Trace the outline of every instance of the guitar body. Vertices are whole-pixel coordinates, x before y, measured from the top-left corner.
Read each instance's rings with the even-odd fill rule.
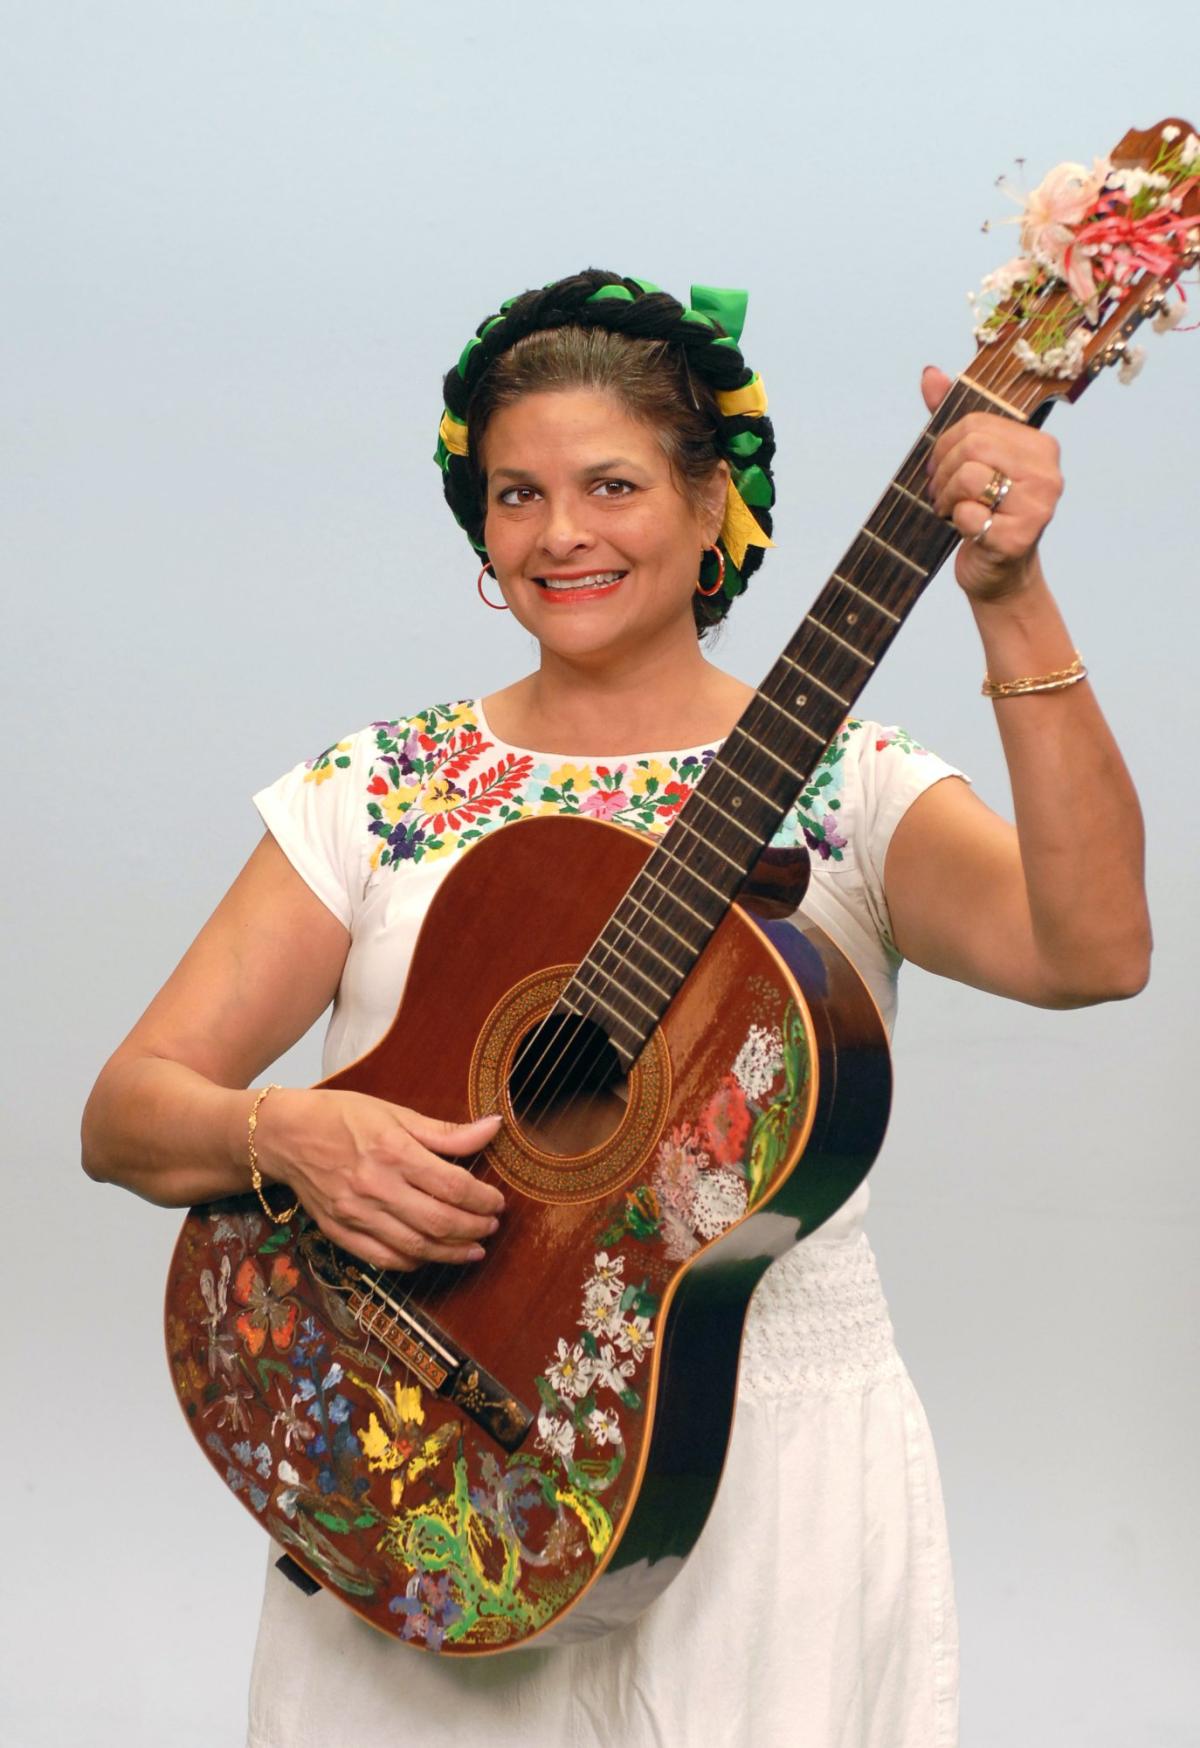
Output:
[[[465,851],[430,905],[393,1027],[367,1055],[321,1084],[364,1092],[457,1121],[503,1108],[503,1129],[474,1168],[503,1189],[508,1206],[483,1263],[377,1277],[304,1220],[272,1228],[250,1196],[190,1210],[176,1248],[167,1289],[167,1345],[177,1393],[197,1440],[232,1491],[301,1568],[379,1628],[417,1646],[468,1655],[606,1631],[638,1614],[681,1568],[712,1506],[730,1433],[742,1325],[753,1288],[771,1261],[830,1216],[861,1182],[882,1141],[891,1090],[885,1033],[876,1006],[847,960],[821,932],[729,910],[621,1086],[522,1118],[507,1088],[521,1042],[547,1013],[652,850],[644,836],[593,819],[546,817],[508,825]]]

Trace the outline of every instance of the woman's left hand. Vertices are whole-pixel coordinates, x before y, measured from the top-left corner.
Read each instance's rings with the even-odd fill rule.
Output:
[[[938,514],[951,521],[964,537],[956,560],[955,575],[964,592],[975,602],[993,601],[1019,593],[1040,576],[1036,555],[1039,539],[1053,516],[1063,486],[1057,441],[1043,432],[998,414],[971,413],[947,428],[937,439],[930,454],[928,494]],[[935,411],[953,384],[945,373],[930,365],[923,373],[921,387],[928,410]],[[994,508],[989,506],[988,496],[1007,481],[1011,482]]]

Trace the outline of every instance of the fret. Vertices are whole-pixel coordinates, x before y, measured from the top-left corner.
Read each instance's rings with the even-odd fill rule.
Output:
[[[775,699],[771,695],[760,688],[757,696],[783,716],[795,727],[807,735],[824,750],[827,743],[826,739],[811,728]]]
[[[779,658],[798,672],[805,678],[812,681],[815,685],[847,710],[852,707],[851,701],[845,698],[785,652]]]
[[[761,752],[773,760],[775,764],[781,767],[794,782],[799,775],[791,763],[777,754],[770,748],[750,734],[739,722],[731,732],[740,734]]]
[[[712,920],[697,910],[677,893],[664,886],[652,875],[643,870],[643,875],[650,880],[658,893],[668,898],[692,916],[707,930],[714,926]],[[656,921],[662,921],[657,912],[649,908],[644,899],[638,898],[632,900]],[[694,954],[697,950],[695,943],[680,935],[687,946],[690,953]],[[677,862],[671,857],[672,866],[680,868],[686,873],[690,872],[685,864]],[[625,897],[629,900],[632,896],[632,891]]]
[[[591,957],[599,947],[603,947],[605,956],[613,954],[619,967],[632,973],[664,1000],[669,1001],[675,990],[663,987],[628,954],[614,943],[605,940],[603,933],[589,955],[581,964],[575,976],[581,975],[584,970],[597,972],[618,988],[622,988],[619,975]],[[659,1010],[651,1008],[630,992],[630,998],[650,1012],[657,1014]],[[639,950],[642,944],[639,937],[631,934],[631,941]],[[676,979],[682,975],[675,966],[671,968]]]
[[[645,1040],[642,1031],[633,1021],[629,1020],[601,996],[590,990],[584,989],[590,1000],[602,1008],[636,1040],[639,1048]]]
[[[756,844],[761,842],[760,834],[726,811],[715,801],[697,788],[689,798],[676,821],[682,817],[683,812],[694,804],[702,804],[716,812],[722,821],[733,825]]]
[[[605,978],[608,986],[615,989],[624,998],[640,1008],[656,1022],[659,1016],[659,1010],[648,1005],[632,992],[626,988],[613,976],[594,963],[589,959],[584,960],[575,974],[576,978],[581,978],[585,970]],[[589,995],[607,1007],[610,1006],[589,983],[583,983],[582,986]]]
[[[911,491],[905,486],[899,483],[898,477],[891,482],[889,488],[899,493],[911,503],[917,506],[928,516],[939,522],[943,520],[928,500]]]
[[[864,526],[862,532],[869,538],[888,551],[891,555],[923,578],[927,575],[925,570],[918,564],[884,538],[869,528]]]
[[[713,851],[732,867],[737,869],[740,873],[744,871],[743,864],[723,850],[714,840],[705,836],[697,827],[693,826],[679,814],[672,825],[689,832],[708,848]]]
[[[605,950],[620,951],[617,947],[606,939],[608,929],[615,927],[618,932],[626,935],[641,950],[648,952],[671,972],[673,978],[680,979],[687,974],[688,966],[681,967],[651,944],[647,938],[643,928],[635,932],[632,924],[621,920],[619,912],[612,916],[592,950],[603,946]],[[694,945],[670,927],[664,920],[653,913],[647,912],[647,920],[656,924],[671,934],[676,941],[686,949],[689,959],[694,952]]]
[[[1027,423],[1027,416],[1017,407],[993,391],[984,387],[972,378],[960,376],[957,380],[959,384],[967,387],[968,391],[979,395],[992,403],[1008,415],[1023,423]]]
[[[728,894],[713,884],[697,871],[678,859],[672,852],[667,850],[663,842],[659,847],[659,854],[672,868],[676,868],[705,887],[724,902],[728,902]],[[662,887],[663,892],[673,899],[678,899],[678,895],[670,888]],[[697,916],[708,925],[709,920],[693,910],[692,914]],[[685,908],[692,909],[685,902]],[[652,879],[658,878],[651,874]]]
[[[626,903],[644,912],[645,920],[640,926],[643,930],[647,922],[662,929],[683,947],[690,961],[697,951],[695,942],[672,926],[661,914],[651,908],[640,898],[636,896],[632,886],[623,899],[609,923],[615,922],[636,941],[641,941],[644,937],[641,933],[635,932],[632,924],[621,919],[621,912]],[[660,953],[655,954],[677,975],[686,975],[673,962]]]
[[[761,790],[743,773],[734,770],[732,766],[723,761],[720,768],[723,774],[731,777],[770,807],[776,815],[780,810],[780,804],[777,798],[767,795]]]
[[[872,668],[876,665],[874,661],[853,645],[819,621],[811,613],[805,616],[805,621],[812,624],[825,635],[840,645],[852,655]]]
[[[832,574],[836,581],[847,588],[894,624],[898,626],[903,623],[902,617],[892,612],[881,603],[840,572],[836,571]]]

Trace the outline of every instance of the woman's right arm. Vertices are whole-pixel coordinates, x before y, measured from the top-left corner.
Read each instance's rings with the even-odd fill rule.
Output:
[[[249,1189],[247,1138],[251,1082],[309,1028],[334,998],[349,946],[349,932],[306,885],[268,832],[165,986],[102,1070],[83,1114],[83,1168],[94,1178],[119,1184],[162,1206],[186,1206]],[[504,1202],[498,1191],[437,1155],[477,1153],[493,1136],[496,1119],[454,1126],[363,1094],[284,1088],[260,1105],[257,1146],[264,1179],[284,1182],[330,1236],[376,1266],[408,1269],[423,1261],[474,1261]]]

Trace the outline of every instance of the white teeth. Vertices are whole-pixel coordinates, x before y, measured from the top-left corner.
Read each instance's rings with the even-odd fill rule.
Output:
[[[569,579],[559,579],[545,578],[539,579],[547,588],[561,590],[568,590],[602,586],[618,580],[627,573],[620,571],[605,573],[598,573],[584,577]]]

